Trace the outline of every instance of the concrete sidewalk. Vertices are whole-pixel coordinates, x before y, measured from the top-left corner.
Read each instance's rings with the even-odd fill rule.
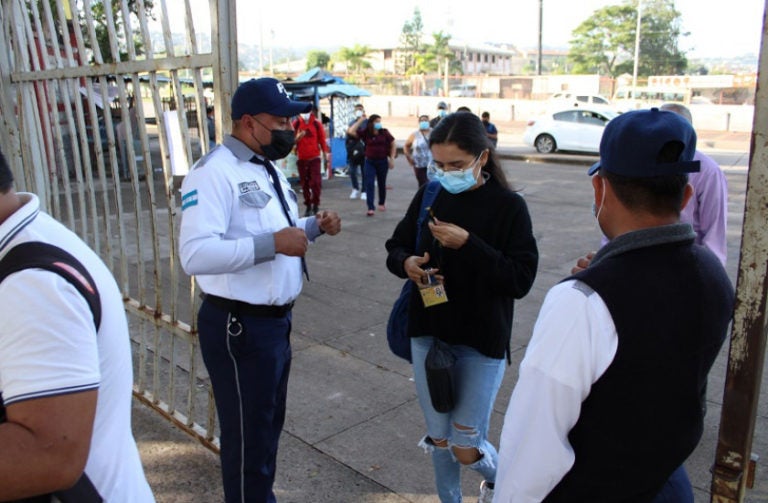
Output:
[[[388,352],[385,333],[386,318],[403,282],[386,271],[384,243],[404,213],[416,189],[415,178],[401,155],[387,182],[393,187],[387,193],[387,211],[366,218],[364,202],[349,199],[350,188],[348,178],[337,177],[324,181],[321,207],[340,211],[344,229],[337,237],[322,237],[311,247],[307,259],[311,277],[295,307],[292,339],[294,354],[289,390],[288,415],[279,453],[276,489],[279,503],[352,503],[437,502],[430,460],[416,445],[424,433],[423,420],[416,398],[409,365]],[[501,149],[507,174],[528,201],[540,253],[539,272],[531,294],[517,303],[512,343],[512,364],[507,370],[492,416],[491,440],[497,443],[502,421],[532,327],[547,289],[567,275],[576,258],[597,246],[600,236],[590,212],[591,188],[582,165],[592,163],[595,156],[559,156],[560,164],[526,163],[536,152],[519,153],[520,146],[502,136]],[[134,430],[148,477],[159,502],[222,502],[218,458],[153,412],[138,404],[134,406]],[[687,463],[698,503],[709,502],[710,468],[713,462],[728,349],[726,345],[711,375],[705,433],[701,444]],[[746,172],[729,172],[729,273],[735,281]],[[768,459],[768,372],[765,371],[753,451]],[[765,466],[758,466],[756,488],[748,494],[747,502],[768,502],[768,479]],[[480,477],[467,470],[464,476],[464,495],[467,502],[476,501]],[[730,136],[711,138],[718,148],[745,143]],[[521,136],[521,125],[497,125],[504,135]],[[385,127],[408,128],[387,118]],[[577,166],[568,166],[564,161],[572,158]]]

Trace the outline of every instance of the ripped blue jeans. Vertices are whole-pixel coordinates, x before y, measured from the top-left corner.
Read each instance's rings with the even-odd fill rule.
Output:
[[[462,499],[460,465],[451,448],[476,448],[482,457],[467,467],[481,474],[487,482],[495,482],[497,466],[497,450],[487,439],[491,411],[504,374],[506,360],[490,358],[467,346],[457,345],[449,347],[456,357],[454,372],[455,406],[450,413],[438,413],[432,406],[425,375],[424,361],[434,339],[429,336],[411,338],[414,379],[421,408],[425,418],[427,434],[419,445],[431,453],[438,495],[442,503],[460,503]],[[448,448],[438,447],[433,441],[447,440]]]

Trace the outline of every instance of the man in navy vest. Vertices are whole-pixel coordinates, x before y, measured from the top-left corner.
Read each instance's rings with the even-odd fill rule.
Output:
[[[619,116],[607,124],[600,146],[600,161],[590,168],[594,193],[594,214],[602,231],[611,241],[593,257],[587,267],[552,288],[543,303],[504,421],[494,502],[693,502],[692,488],[682,465],[702,437],[707,375],[723,343],[732,313],[735,292],[720,262],[708,248],[694,244],[695,234],[690,225],[679,223],[679,213],[693,193],[686,174],[699,170],[699,162],[693,160],[697,138],[690,124],[675,113],[655,109],[632,111]]]

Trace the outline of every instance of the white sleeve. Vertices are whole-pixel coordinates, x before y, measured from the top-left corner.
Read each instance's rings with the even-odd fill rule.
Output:
[[[495,488],[495,503],[525,503],[542,501],[572,467],[574,460],[574,452],[568,440],[568,434],[579,418],[581,404],[588,395],[592,384],[603,374],[615,356],[617,341],[615,327],[606,306],[597,294],[582,283],[572,280],[557,285],[548,292],[536,322],[531,340],[520,368],[520,374],[506,413],[500,442],[499,459]]]
[[[235,239],[224,237],[228,230],[234,198],[234,194],[225,177],[218,172],[214,166],[196,168],[186,176],[182,185],[182,214],[179,239],[179,249],[181,264],[188,275],[232,273],[253,266],[255,262],[256,241],[250,236]]]
[[[0,388],[5,404],[31,399],[99,388],[100,377],[98,341],[91,311],[85,298],[65,279],[54,273],[37,269],[28,269],[8,276],[0,285],[0,317],[3,321],[0,330]]]

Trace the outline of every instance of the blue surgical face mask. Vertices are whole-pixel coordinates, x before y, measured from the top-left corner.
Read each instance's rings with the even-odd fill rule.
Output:
[[[379,122],[375,123],[374,122],[373,128],[377,130],[380,130],[382,128],[382,124]]]
[[[429,128],[429,122],[427,121],[421,121],[419,124],[419,128],[422,130],[430,129]]]
[[[475,186],[477,182],[477,178],[473,172],[479,160],[479,156],[470,166],[462,170],[452,171],[445,171],[438,168],[432,170],[434,174],[434,179],[438,180],[444,189],[453,194],[457,194],[468,190]]]
[[[439,116],[442,117],[446,116],[447,114],[446,110],[444,109],[440,109],[438,113]]]

